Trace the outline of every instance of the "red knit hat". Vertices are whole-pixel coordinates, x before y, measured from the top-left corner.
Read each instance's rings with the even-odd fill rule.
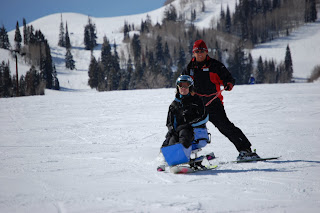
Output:
[[[196,50],[203,50],[208,51],[208,49],[204,41],[200,39],[200,40],[195,41],[194,45],[193,46],[193,52]]]

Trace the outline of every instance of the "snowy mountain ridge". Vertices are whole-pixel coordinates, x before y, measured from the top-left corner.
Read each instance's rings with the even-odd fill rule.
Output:
[[[84,27],[88,21],[88,15],[73,13],[60,13],[43,17],[30,23],[36,29],[40,29],[48,41],[51,48],[52,57],[57,69],[60,85],[65,88],[74,89],[89,89],[87,73],[90,61],[90,51],[85,50],[83,41],[84,33]],[[293,62],[294,77],[308,78],[315,65],[319,64],[320,52],[320,48],[316,48],[315,44],[320,43],[320,20],[315,23],[307,24],[299,29],[286,38],[281,38],[268,43],[259,45],[252,51],[252,56],[256,62],[260,55],[264,60],[272,58],[277,62],[284,61],[285,49],[289,43]],[[118,54],[126,56],[128,53],[128,46],[122,42],[123,38],[123,34],[122,30],[125,22],[132,24],[138,29],[142,21],[149,17],[153,24],[162,21],[166,5],[160,8],[149,12],[135,15],[104,18],[99,18],[91,17],[92,21],[96,26],[97,30],[97,41],[98,45],[93,52],[96,58],[100,57],[100,50],[103,37],[106,35],[110,42],[118,44]],[[198,28],[211,27],[219,19],[221,8],[225,8],[229,6],[231,13],[235,8],[235,4],[236,0],[206,0],[202,1],[186,0],[178,0],[171,3],[177,8],[178,13],[188,19],[192,9],[197,9],[197,18],[194,23]],[[69,34],[71,42],[72,48],[71,52],[75,61],[76,71],[71,71],[65,68],[64,58],[66,50],[58,46],[59,30],[62,15],[63,23],[68,23]],[[11,72],[15,72],[15,60],[4,50],[0,50],[0,58],[5,61],[10,61]],[[24,74],[30,67],[21,60],[19,60],[19,73]],[[14,43],[14,30],[8,33],[12,46]],[[207,10],[201,13],[201,7],[203,1]],[[137,31],[130,31],[131,36],[135,33],[140,33]],[[20,25],[20,30],[22,33],[22,28]]]

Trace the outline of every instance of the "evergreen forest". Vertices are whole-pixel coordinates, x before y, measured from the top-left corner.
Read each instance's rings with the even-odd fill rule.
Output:
[[[192,57],[192,49],[194,41],[203,38],[210,50],[209,55],[214,58],[224,63],[236,80],[236,84],[247,84],[250,76],[255,76],[257,83],[286,83],[291,82],[293,73],[291,53],[289,44],[286,48],[286,53],[281,62],[270,61],[264,60],[261,56],[257,61],[253,61],[250,51],[255,45],[270,41],[288,35],[294,30],[306,23],[315,22],[317,18],[317,0],[236,0],[235,11],[231,13],[229,7],[221,8],[219,20],[212,21],[212,25],[199,30],[194,23],[200,14],[206,11],[205,1],[198,1],[199,6],[191,10],[190,14],[181,13],[173,6],[172,0],[168,0],[164,3],[166,7],[161,22],[152,23],[148,14],[138,27],[126,20],[123,24],[123,43],[127,48],[127,52],[118,49],[118,44],[104,36],[101,46],[101,55],[97,58],[91,54],[90,63],[88,70],[88,85],[99,91],[124,90],[174,87],[175,80],[186,66]],[[25,75],[17,76],[10,70],[9,62],[0,61],[0,97],[9,97],[35,95],[44,95],[45,89],[60,89],[57,72],[51,56],[50,47],[47,40],[40,30],[36,30],[23,19],[22,33],[17,20],[14,40],[14,44],[10,44],[5,26],[0,27],[0,48],[10,50],[13,58],[21,57],[30,65],[30,69]],[[57,34],[59,41],[57,45],[66,49],[65,60],[65,68],[76,71],[76,63],[71,52],[72,47],[68,29],[68,23],[64,22],[61,14],[61,22]],[[89,16],[88,21],[83,30],[83,43],[86,51],[92,51],[98,46],[97,39],[97,27]],[[189,0],[181,0],[179,4],[186,4]]]

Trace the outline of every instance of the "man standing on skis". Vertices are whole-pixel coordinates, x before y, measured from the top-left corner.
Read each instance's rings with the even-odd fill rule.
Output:
[[[192,77],[194,81],[194,87],[196,94],[200,96],[202,99],[209,115],[209,119],[219,130],[225,136],[234,144],[239,153],[237,160],[260,158],[257,154],[251,150],[251,144],[243,132],[230,121],[227,116],[223,104],[223,97],[221,94],[220,86],[224,86],[224,90],[231,91],[235,83],[235,80],[224,64],[208,56],[208,48],[203,40],[198,40],[194,43],[193,50],[193,57],[187,66],[187,67],[182,73],[182,75],[188,75]]]

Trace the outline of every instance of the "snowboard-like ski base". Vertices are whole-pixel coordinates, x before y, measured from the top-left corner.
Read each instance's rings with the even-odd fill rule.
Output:
[[[242,163],[251,162],[262,161],[275,160],[280,158],[281,156],[277,157],[273,157],[263,158],[250,159],[244,160],[240,160],[232,161],[232,163]]]
[[[175,174],[182,174],[193,173],[201,171],[206,171],[215,169],[219,166],[217,165],[210,165],[204,166],[201,168],[196,168],[198,169],[194,168],[188,166],[178,165],[176,166],[172,166],[170,169],[171,172]]]

